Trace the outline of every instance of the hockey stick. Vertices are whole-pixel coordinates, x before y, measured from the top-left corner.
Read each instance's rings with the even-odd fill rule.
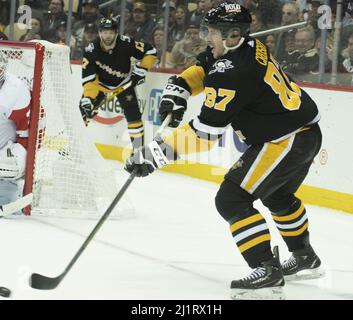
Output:
[[[98,110],[106,103],[111,101],[120,94],[132,86],[132,81],[130,81],[119,87],[113,91],[112,95],[108,96],[105,96],[105,97],[98,105],[93,108],[92,112]],[[89,122],[92,119],[88,119],[85,121],[85,125],[88,126]]]
[[[25,196],[20,198],[13,202],[0,206],[0,217],[5,217],[9,216],[14,213],[26,207],[32,203],[33,198],[33,194],[31,193]]]
[[[78,259],[100,228],[107,219],[130,185],[136,176],[137,168],[135,168],[111,204],[96,225],[65,269],[59,276],[53,278],[49,277],[36,273],[31,274],[29,283],[32,288],[42,290],[48,290],[55,289],[60,283]],[[159,137],[162,133],[165,128],[169,123],[171,119],[171,114],[169,114],[164,121],[156,133],[155,137]]]

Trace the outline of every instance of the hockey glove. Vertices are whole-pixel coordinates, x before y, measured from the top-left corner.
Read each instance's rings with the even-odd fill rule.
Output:
[[[90,98],[84,97],[80,100],[80,109],[82,117],[85,123],[87,123],[87,121],[91,119],[96,115],[98,114],[98,109],[95,109],[93,104]]]
[[[125,166],[125,170],[131,174],[136,167],[138,168],[136,175],[138,177],[143,177],[147,176],[152,173],[157,169],[169,164],[169,161],[164,151],[162,150],[163,142],[154,140],[147,145],[147,146],[140,148],[135,151],[134,155],[127,159]]]
[[[168,83],[165,88],[163,92],[161,102],[160,101],[159,113],[162,123],[169,113],[172,113],[172,118],[169,124],[170,127],[178,127],[183,118],[184,113],[187,107],[187,100],[190,95],[190,90],[187,84],[184,79],[176,76],[169,77]]]
[[[146,69],[136,66],[135,65],[132,71],[131,78],[131,83],[132,81],[131,87],[134,87],[141,84],[145,82],[145,79],[147,71]]]

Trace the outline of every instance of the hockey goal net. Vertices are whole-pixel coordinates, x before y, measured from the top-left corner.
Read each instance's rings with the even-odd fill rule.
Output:
[[[8,59],[8,72],[13,74],[25,81],[31,90],[32,94],[32,103],[26,173],[25,180],[24,195],[33,193],[33,200],[31,205],[24,210],[26,214],[91,218],[98,218],[111,203],[119,188],[118,173],[100,155],[91,139],[87,138],[87,132],[82,120],[78,106],[79,101],[75,101],[72,86],[73,81],[69,56],[69,50],[67,46],[53,44],[45,41],[27,42],[0,42],[0,50],[4,52]],[[133,216],[133,207],[125,195],[113,213],[111,217]]]

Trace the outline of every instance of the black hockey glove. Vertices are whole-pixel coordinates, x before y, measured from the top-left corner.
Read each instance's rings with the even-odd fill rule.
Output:
[[[189,87],[184,79],[176,76],[170,77],[166,86],[163,92],[162,97],[160,104],[159,111],[161,121],[162,123],[169,113],[172,113],[172,118],[169,124],[169,126],[174,128],[178,127],[183,118],[184,113],[187,107],[187,100],[190,95],[190,91]]]
[[[89,120],[93,118],[94,116],[98,114],[98,109],[96,109],[95,111],[94,106],[90,98],[84,97],[80,99],[80,106],[79,106],[81,113],[83,119],[85,123]]]
[[[169,164],[169,161],[165,153],[166,151],[162,151],[163,142],[154,140],[146,146],[138,149],[135,152],[131,157],[126,160],[125,166],[125,170],[131,174],[136,167],[138,167],[136,175],[138,177],[143,177],[147,176],[152,173],[157,169]]]
[[[145,82],[145,81],[147,70],[143,68],[136,66],[134,66],[131,76],[131,80],[132,82],[131,87],[134,87],[141,84]]]

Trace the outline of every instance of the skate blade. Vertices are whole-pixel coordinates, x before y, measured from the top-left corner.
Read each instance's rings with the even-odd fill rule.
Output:
[[[291,275],[284,276],[286,282],[287,281],[293,281],[310,280],[317,279],[321,278],[325,276],[325,272],[323,269],[319,268],[314,268],[316,269],[310,269],[302,270],[295,274]]]
[[[271,288],[251,289],[231,289],[231,296],[230,294],[231,299],[236,300],[285,300],[285,296],[283,292],[283,288],[281,287],[269,287]]]

